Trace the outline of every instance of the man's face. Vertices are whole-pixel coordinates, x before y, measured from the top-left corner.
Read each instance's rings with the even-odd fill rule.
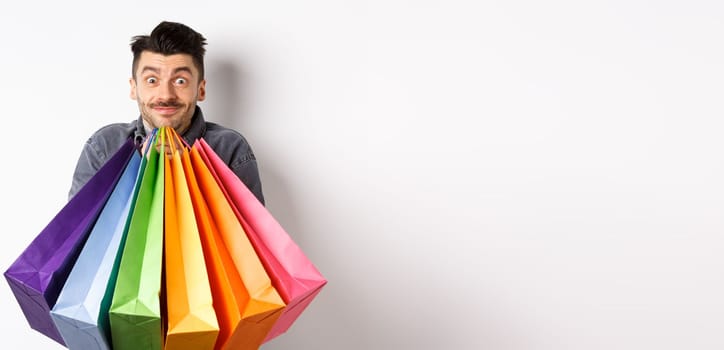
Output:
[[[152,128],[167,126],[173,127],[180,135],[188,128],[195,110],[196,102],[205,100],[205,80],[200,80],[199,72],[193,63],[192,56],[185,54],[175,54],[166,56],[161,54],[143,51],[139,59],[134,78],[130,79],[131,90],[130,97],[137,101],[143,120]]]

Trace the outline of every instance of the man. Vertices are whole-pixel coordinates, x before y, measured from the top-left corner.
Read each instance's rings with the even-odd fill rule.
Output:
[[[133,54],[132,75],[130,79],[130,97],[137,101],[140,113],[139,118],[129,123],[115,123],[102,127],[87,140],[77,163],[69,196],[73,196],[119,148],[127,139],[132,138],[140,145],[153,129],[163,126],[173,127],[190,145],[198,138],[203,138],[258,198],[264,204],[264,200],[255,156],[250,146],[240,133],[217,124],[205,121],[203,114],[197,102],[205,100],[204,58],[206,39],[199,33],[181,23],[161,22],[149,35],[135,36],[131,44]]]

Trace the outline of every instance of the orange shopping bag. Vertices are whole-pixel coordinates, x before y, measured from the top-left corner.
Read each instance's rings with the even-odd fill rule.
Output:
[[[227,199],[208,168],[204,163],[197,151],[191,148],[189,162],[184,162],[184,166],[188,166],[186,173],[193,175],[195,181],[190,179],[189,183],[204,246],[214,298],[214,303],[220,322],[219,340],[215,349],[244,350],[255,350],[259,348],[282,313],[285,304],[275,288]]]
[[[191,198],[188,189],[181,158],[188,151],[180,143],[180,138],[173,129],[163,127],[159,132],[166,137],[170,152],[162,152],[165,165],[165,208],[164,231],[165,253],[165,286],[167,316],[165,350],[213,350],[219,333],[219,326],[216,316],[198,228],[196,224]]]

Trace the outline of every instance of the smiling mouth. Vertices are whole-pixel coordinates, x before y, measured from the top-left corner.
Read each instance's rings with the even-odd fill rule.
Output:
[[[161,114],[172,114],[176,112],[179,108],[180,107],[172,106],[155,106],[154,105],[153,110]]]

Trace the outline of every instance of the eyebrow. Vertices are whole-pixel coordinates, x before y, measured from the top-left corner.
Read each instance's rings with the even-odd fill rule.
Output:
[[[173,70],[171,74],[176,74],[180,72],[186,72],[191,75],[193,75],[193,73],[190,67],[184,66],[183,67],[179,67]],[[141,71],[140,73],[142,74],[146,72],[146,71],[150,71],[157,74],[160,74],[160,69],[156,67],[146,66],[144,66]]]

